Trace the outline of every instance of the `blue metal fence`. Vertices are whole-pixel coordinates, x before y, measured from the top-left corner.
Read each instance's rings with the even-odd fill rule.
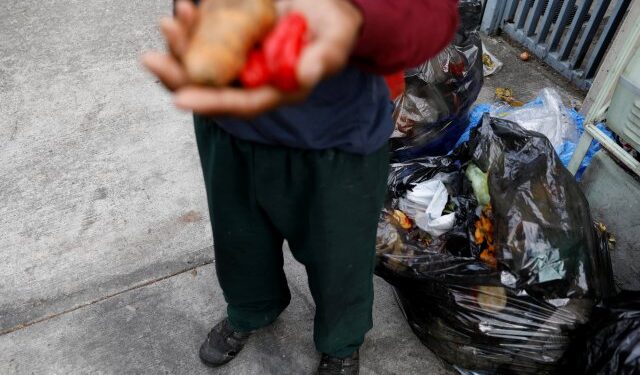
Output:
[[[533,53],[582,89],[589,89],[610,43],[619,27],[632,0],[486,0],[483,30],[491,32],[499,28],[510,37],[523,45]]]

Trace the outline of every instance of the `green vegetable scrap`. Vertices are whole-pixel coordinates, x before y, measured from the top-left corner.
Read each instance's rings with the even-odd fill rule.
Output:
[[[465,176],[471,181],[475,196],[480,206],[484,206],[490,203],[490,199],[488,183],[488,174],[483,172],[479,167],[472,163],[467,166],[465,173]]]

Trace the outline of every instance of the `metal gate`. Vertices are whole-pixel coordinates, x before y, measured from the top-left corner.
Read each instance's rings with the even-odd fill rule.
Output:
[[[589,89],[601,62],[632,0],[486,0],[482,29],[491,33],[500,28],[510,37],[523,45],[533,53],[582,89]]]

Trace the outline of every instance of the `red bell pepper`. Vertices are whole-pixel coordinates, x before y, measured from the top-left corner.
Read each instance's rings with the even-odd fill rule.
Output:
[[[283,91],[294,91],[300,88],[297,78],[297,66],[305,40],[307,29],[307,22],[303,15],[296,13],[290,13],[281,20],[267,37],[264,42],[264,49],[266,60],[272,75],[272,84]]]
[[[246,63],[239,77],[243,86],[247,88],[256,88],[268,84],[271,78],[271,76],[264,53],[261,49],[256,48],[250,52]]]
[[[266,37],[263,42],[262,47],[251,51],[248,57],[247,62],[240,75],[240,80],[244,87],[251,88],[259,87],[267,84],[271,84],[283,91],[291,92],[299,89],[299,84],[297,78],[297,67],[301,52],[305,44],[307,29],[307,22],[303,15],[296,13],[290,13],[280,20],[275,27]]]

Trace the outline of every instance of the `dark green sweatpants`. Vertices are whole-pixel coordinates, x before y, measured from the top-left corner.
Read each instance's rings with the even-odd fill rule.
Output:
[[[213,121],[195,116],[195,129],[211,214],[215,246],[215,260],[218,278],[228,305],[228,317],[235,328],[242,331],[254,330],[271,324],[289,304],[290,294],[283,269],[282,245],[286,238],[296,260],[305,266],[311,293],[316,305],[314,336],[317,350],[338,357],[347,357],[359,347],[372,324],[373,287],[372,282],[377,221],[385,194],[389,160],[387,147],[367,156],[350,154],[334,150],[310,151],[251,143],[236,139],[217,127]]]

